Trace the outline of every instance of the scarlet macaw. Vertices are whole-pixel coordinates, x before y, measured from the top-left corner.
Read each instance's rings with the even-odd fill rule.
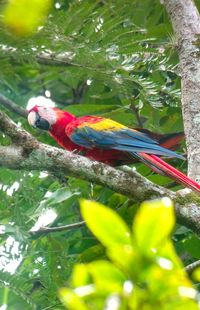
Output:
[[[114,166],[125,164],[129,164],[135,161],[135,158],[141,161],[155,171],[170,177],[176,181],[183,184],[200,194],[200,185],[164,161],[158,156],[173,157],[184,159],[184,157],[174,152],[159,145],[157,141],[144,132],[139,131],[135,129],[129,128],[113,120],[97,116],[84,116],[78,118],[67,112],[56,108],[40,106],[35,106],[29,110],[28,121],[31,126],[45,130],[56,140],[59,145],[70,151],[77,150],[80,154],[92,159]]]

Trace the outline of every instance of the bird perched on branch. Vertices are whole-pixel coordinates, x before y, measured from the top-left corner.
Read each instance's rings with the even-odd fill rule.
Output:
[[[174,134],[163,136],[153,134],[146,130],[133,129],[107,118],[96,116],[84,116],[78,118],[71,114],[58,108],[39,106],[36,105],[29,110],[28,119],[29,124],[33,127],[48,131],[51,136],[56,140],[59,145],[70,151],[76,150],[79,154],[98,161],[114,166],[133,163],[135,159],[139,160],[148,166],[154,171],[167,176],[199,193],[200,193],[200,185],[161,159],[160,156],[169,157],[174,157],[184,159],[183,156],[165,147],[170,147],[175,148],[183,134]]]

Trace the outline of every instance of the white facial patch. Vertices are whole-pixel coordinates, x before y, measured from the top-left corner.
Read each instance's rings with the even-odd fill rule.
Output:
[[[50,125],[50,126],[56,123],[56,115],[55,111],[51,108],[45,107],[38,107],[38,113],[40,117],[48,121]]]
[[[32,126],[34,126],[36,121],[36,112],[33,111],[29,113],[28,116],[28,123]]]

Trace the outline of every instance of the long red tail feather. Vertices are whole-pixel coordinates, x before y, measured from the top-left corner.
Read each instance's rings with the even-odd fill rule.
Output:
[[[151,169],[152,167],[152,166],[161,171],[165,173],[165,175],[169,176],[170,177],[179,183],[184,185],[189,188],[195,191],[199,194],[200,194],[200,185],[175,168],[164,161],[160,158],[155,155],[148,154],[140,152],[139,155],[146,163],[150,165]]]

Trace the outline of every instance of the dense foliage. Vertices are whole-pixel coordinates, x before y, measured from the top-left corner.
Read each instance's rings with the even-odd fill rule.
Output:
[[[77,115],[93,114],[106,116],[130,126],[147,128],[160,133],[183,131],[180,103],[180,78],[178,72],[178,59],[175,51],[176,43],[166,11],[158,0],[124,0],[96,1],[92,0],[80,1],[55,0],[46,18],[34,34],[16,36],[16,31],[2,22],[0,26],[0,93],[25,108],[30,98],[41,96],[53,99],[57,106]],[[8,304],[8,309],[62,309],[63,307],[58,297],[57,290],[69,284],[69,279],[74,265],[78,262],[95,264],[95,260],[105,259],[105,249],[85,226],[74,229],[48,234],[29,233],[33,227],[50,224],[56,226],[79,222],[81,218],[79,203],[80,198],[91,199],[104,204],[117,212],[130,228],[138,206],[129,199],[106,188],[64,175],[50,175],[44,172],[8,170],[0,166],[0,204],[1,242],[0,273],[1,277],[0,304]],[[176,225],[172,238],[175,248],[185,265],[200,257],[200,240],[187,228]],[[55,143],[47,134],[31,129],[24,118],[1,107],[9,116],[43,142],[55,145]],[[137,164],[136,169],[141,173],[158,184],[174,189],[180,188],[167,178],[155,174],[141,164]],[[0,132],[0,145],[10,144],[10,138]],[[186,172],[186,164],[174,159],[173,164]],[[101,268],[110,268],[122,277],[121,273],[104,261]],[[6,9],[0,1],[4,15]]]

